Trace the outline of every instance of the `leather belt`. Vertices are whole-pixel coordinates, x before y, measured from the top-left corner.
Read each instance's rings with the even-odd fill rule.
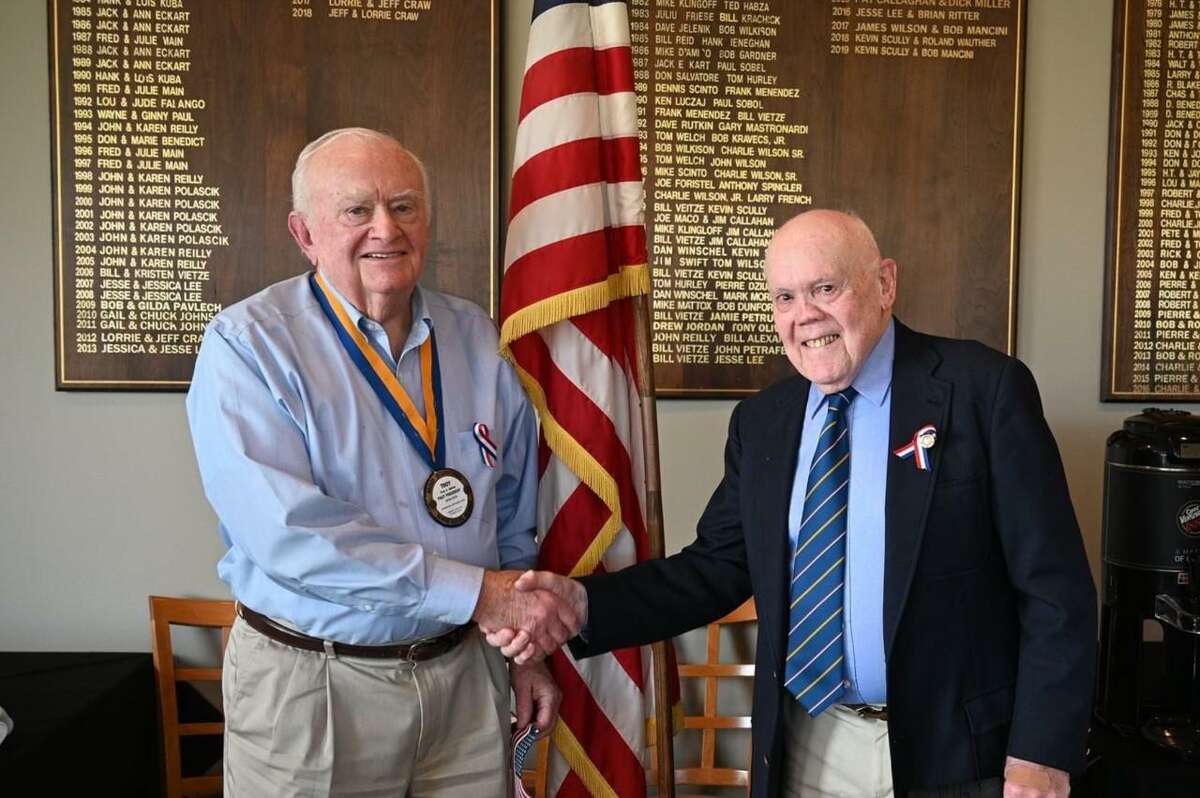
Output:
[[[846,708],[852,710],[862,718],[886,722],[888,718],[887,706],[878,706],[867,704],[843,704]]]
[[[415,662],[430,660],[452,650],[467,637],[474,624],[460,626],[440,636],[401,644],[375,646],[350,644],[320,639],[287,628],[239,603],[236,612],[249,626],[265,636],[280,643],[299,649],[342,656],[387,659],[399,659]]]

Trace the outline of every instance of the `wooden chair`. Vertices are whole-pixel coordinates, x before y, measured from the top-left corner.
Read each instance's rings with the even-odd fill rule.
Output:
[[[703,663],[678,663],[681,682],[687,678],[703,679],[704,694],[701,715],[683,715],[683,728],[700,730],[700,765],[692,768],[675,768],[676,785],[730,788],[743,787],[749,796],[749,769],[733,768],[716,767],[717,732],[721,730],[752,728],[750,715],[718,715],[719,683],[721,679],[736,678],[753,679],[754,663],[721,663],[721,646],[722,628],[729,625],[757,622],[754,600],[749,598],[745,603],[727,615],[708,625],[706,632],[706,655]],[[542,798],[546,795],[547,773],[547,739],[543,738],[536,746],[536,762],[522,774],[522,781],[531,798]],[[655,769],[651,768],[647,773],[649,785],[657,782]],[[676,798],[705,798],[677,792]],[[652,739],[649,762],[656,762]]]
[[[181,737],[200,735],[222,735],[224,730],[223,722],[181,723],[178,712],[177,682],[221,682],[221,667],[176,667],[172,645],[171,626],[221,628],[221,648],[223,654],[235,616],[234,601],[174,598],[151,596],[149,600],[153,661],[156,676],[161,722],[166,798],[180,798],[184,796],[221,794],[223,778],[219,775],[197,776],[183,776],[181,770]]]
[[[683,716],[683,730],[700,730],[699,763],[696,767],[675,767],[675,781],[677,785],[728,788],[742,787],[749,796],[749,761],[744,768],[720,767],[716,765],[717,739],[719,730],[751,729],[751,719],[748,707],[746,715],[721,715],[718,708],[719,687],[722,680],[736,678],[753,680],[754,663],[725,663],[721,656],[722,629],[730,625],[752,623],[758,619],[752,597],[735,610],[708,625],[706,631],[706,654],[703,662],[689,663],[680,662],[678,668],[682,688],[687,679],[702,679],[703,695],[701,714]],[[677,798],[700,798],[695,794],[677,791]],[[677,731],[676,746],[678,751],[680,739]],[[652,784],[655,777],[651,774]]]

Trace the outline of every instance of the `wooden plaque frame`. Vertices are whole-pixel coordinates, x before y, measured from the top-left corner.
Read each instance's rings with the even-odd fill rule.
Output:
[[[679,280],[679,217],[700,218],[688,229],[705,230],[704,244],[727,250],[704,265],[753,281],[765,240],[731,246],[717,227],[731,222],[711,209],[680,213],[679,206],[695,207],[694,193],[681,201],[680,175],[720,185],[713,163],[736,143],[721,137],[722,124],[741,119],[755,124],[781,112],[786,122],[806,125],[806,133],[773,133],[750,149],[771,153],[777,145],[804,152],[803,159],[768,156],[764,173],[783,177],[758,179],[744,169],[724,185],[752,185],[733,205],[763,205],[756,234],[811,206],[855,210],[873,229],[884,253],[901,264],[897,317],[924,332],[977,339],[1011,354],[1016,348],[1017,268],[1026,2],[971,4],[962,15],[934,1],[902,5],[861,0],[803,0],[717,4],[713,16],[631,0],[636,82],[648,91],[638,99],[643,112],[643,160],[647,177],[647,230],[655,279],[656,385],[660,396],[723,399],[747,394],[793,372],[772,331],[765,289],[756,284],[731,293],[687,268],[687,280]],[[655,123],[652,112],[682,110],[675,132],[696,119],[696,109],[733,115],[716,123],[706,143],[715,145],[706,164],[681,160],[680,134],[666,163],[660,134],[674,117],[665,114]],[[718,364],[717,358],[737,357],[734,330],[709,333],[720,307],[754,315],[761,327],[743,349],[761,352],[771,339],[779,352],[755,362]],[[670,303],[682,282],[702,300],[715,299],[699,333],[694,311],[673,317]],[[773,52],[741,57],[753,39],[771,38]],[[685,363],[707,334],[708,363]],[[694,81],[684,92],[660,86],[673,68],[676,82]],[[780,100],[758,89],[796,87],[796,96]],[[789,182],[800,187],[784,204],[786,191],[773,188]],[[659,221],[669,213],[675,230],[664,234]],[[734,85],[753,87],[750,95],[729,93]],[[675,343],[692,325],[694,342]],[[769,125],[744,130],[787,131]],[[668,45],[675,49],[668,56],[655,53]],[[715,97],[739,101],[718,106]]]
[[[186,391],[202,326],[218,309],[309,267],[286,232],[292,164],[305,143],[331,128],[361,126],[387,130],[422,157],[430,171],[434,206],[424,285],[471,299],[495,314],[498,304],[499,243],[498,220],[498,0],[460,5],[434,2],[412,12],[379,8],[379,2],[332,4],[327,0],[165,0],[115,4],[101,0],[48,0],[57,389]]]
[[[1175,98],[1169,82],[1186,72],[1188,80],[1200,81],[1200,70],[1192,62],[1171,64],[1166,48],[1169,3],[1161,0],[1115,0],[1114,9],[1109,172],[1107,216],[1101,400],[1116,402],[1200,402],[1200,276],[1200,247],[1200,236],[1169,218],[1200,225],[1200,210],[1187,208],[1182,192],[1200,204],[1200,183],[1185,173],[1200,163],[1200,121],[1185,121],[1175,115],[1176,100],[1200,97],[1200,92],[1187,88],[1186,97]],[[1148,56],[1147,33],[1151,18],[1163,33]],[[1168,149],[1165,130],[1178,121],[1181,133]],[[1194,19],[1200,16],[1200,4],[1193,1],[1187,9]],[[1167,149],[1180,151],[1167,158]]]

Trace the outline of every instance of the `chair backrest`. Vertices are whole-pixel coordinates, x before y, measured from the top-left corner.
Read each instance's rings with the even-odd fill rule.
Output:
[[[752,623],[757,619],[755,606],[752,597],[738,608],[707,626],[705,658],[703,662],[679,662],[678,669],[682,688],[688,678],[701,680],[703,696],[700,714],[683,716],[683,729],[700,731],[699,764],[694,767],[676,767],[675,778],[676,785],[724,787],[743,787],[749,796],[749,760],[745,764],[745,768],[717,767],[718,732],[724,730],[751,729],[751,720],[748,707],[744,715],[722,715],[718,709],[719,687],[723,679],[754,679],[754,664],[721,662],[722,629],[730,625]],[[678,798],[687,798],[683,793],[677,792]],[[681,739],[676,736],[676,749]]]
[[[703,679],[703,699],[701,715],[683,715],[683,728],[700,730],[700,761],[698,767],[675,768],[676,785],[725,787],[743,787],[749,796],[749,761],[744,768],[716,767],[717,732],[721,730],[751,728],[751,715],[718,715],[719,680],[731,678],[754,679],[754,663],[725,663],[721,661],[722,628],[729,625],[757,622],[756,608],[752,598],[735,610],[707,626],[705,661],[696,663],[678,663],[680,680]],[[531,798],[545,798],[547,782],[547,738],[543,738],[536,746],[536,759],[522,775],[522,782]],[[654,742],[651,738],[648,759],[652,766],[647,773],[649,785],[656,784]],[[677,792],[677,798],[690,797]]]
[[[234,601],[187,599],[151,596],[149,602],[153,658],[160,711],[164,764],[165,798],[179,798],[183,796],[221,794],[222,778],[218,775],[184,777],[181,771],[181,736],[208,735],[222,735],[224,730],[223,722],[180,723],[178,708],[177,682],[221,682],[221,667],[177,667],[172,645],[171,626],[221,628],[221,648],[223,654],[235,616]]]

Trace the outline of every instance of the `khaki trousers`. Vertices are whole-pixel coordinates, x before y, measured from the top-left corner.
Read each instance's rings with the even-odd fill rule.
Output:
[[[510,706],[508,673],[502,656],[474,632],[450,653],[417,664],[401,660],[337,657],[296,649],[263,636],[237,618],[225,654],[223,689],[226,718],[224,776],[226,798],[277,798],[331,796],[406,798],[499,798],[512,795],[509,764]]]
[[[810,717],[797,701],[789,701],[790,706],[784,709],[786,720],[786,764],[783,776],[783,795],[789,798],[891,798],[893,793],[887,722],[862,718],[853,710],[835,704],[815,718]]]

